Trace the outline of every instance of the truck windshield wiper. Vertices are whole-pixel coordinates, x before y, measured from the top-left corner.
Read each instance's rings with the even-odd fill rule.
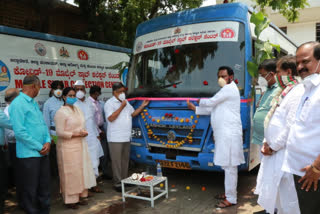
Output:
[[[174,85],[177,85],[183,82],[181,81],[179,82],[178,82],[166,85],[159,87],[162,89],[170,87]]]

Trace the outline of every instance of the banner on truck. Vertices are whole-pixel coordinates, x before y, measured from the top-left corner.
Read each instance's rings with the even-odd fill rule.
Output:
[[[134,54],[140,53],[146,51],[173,46],[190,44],[210,42],[217,42],[222,41],[237,42],[238,40],[239,23],[230,21],[220,21],[218,22],[211,22],[195,24],[185,25],[166,29],[154,32],[138,37],[135,42],[134,49]]]
[[[120,81],[120,75],[119,71],[124,69],[128,64],[129,58],[128,54],[119,52],[74,45],[48,41],[27,38],[9,35],[0,34],[0,96],[3,99],[5,90],[9,88],[22,88],[22,84],[23,78],[27,75],[33,74],[39,77],[41,84],[41,94],[37,99],[40,105],[48,99],[52,81],[56,80],[60,80],[64,82],[65,87],[73,86],[76,80],[83,80],[87,89],[88,96],[90,86],[97,85],[102,88],[101,99],[105,100],[112,96],[112,84]],[[0,100],[1,105],[4,106],[4,100]]]

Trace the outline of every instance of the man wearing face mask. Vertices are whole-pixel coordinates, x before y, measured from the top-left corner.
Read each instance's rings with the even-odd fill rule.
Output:
[[[85,117],[86,125],[86,129],[88,133],[88,135],[86,138],[88,145],[89,152],[96,178],[99,176],[99,172],[98,168],[100,163],[100,158],[104,155],[102,146],[101,145],[99,138],[99,128],[96,123],[95,120],[95,108],[92,103],[92,102],[88,100],[85,96],[86,92],[84,82],[81,80],[77,80],[74,85],[76,92],[77,101],[74,105],[81,109]],[[93,188],[90,191],[98,193],[102,193],[104,191],[100,190],[97,186]]]
[[[265,118],[271,107],[271,102],[280,89],[278,87],[275,76],[276,76],[276,59],[268,59],[266,60],[260,64],[258,68],[260,76],[264,79],[267,86],[267,88],[261,98],[258,106],[254,115],[252,129],[253,127],[252,143],[255,144],[259,145],[261,147],[263,143],[264,135],[264,122]]]
[[[102,177],[109,180],[111,179],[111,168],[109,158],[109,152],[107,143],[105,130],[104,126],[105,122],[103,111],[103,109],[104,103],[100,103],[100,100],[98,99],[101,94],[101,89],[98,85],[93,85],[90,89],[89,93],[90,95],[87,99],[93,104],[91,105],[94,109],[95,115],[95,120],[96,124],[99,128],[100,140],[102,148],[103,148],[104,156],[100,158],[100,165],[103,173]]]
[[[211,115],[211,123],[215,143],[214,164],[222,167],[225,172],[225,193],[216,196],[216,198],[221,200],[217,207],[224,208],[237,204],[237,195],[238,165],[245,163],[243,151],[242,130],[240,111],[240,94],[238,88],[233,80],[234,76],[234,71],[230,67],[224,66],[219,68],[218,75],[218,83],[222,89],[209,99],[200,99],[198,107],[188,101],[188,108],[195,111],[199,115]]]
[[[267,115],[264,122],[264,135],[263,146],[261,150],[263,154],[257,179],[257,186],[254,194],[259,194],[258,200],[258,204],[264,208],[265,208],[268,213],[274,213],[275,208],[277,208],[279,214],[300,214],[299,205],[294,183],[293,176],[289,173],[285,173],[281,171],[288,133],[288,127],[292,126],[294,116],[296,113],[297,105],[304,91],[304,87],[298,83],[297,79],[298,73],[296,69],[296,59],[292,56],[282,56],[277,62],[277,73],[276,77],[280,90],[278,94],[274,96],[274,98],[271,103],[272,106]]]
[[[144,100],[140,106],[140,107],[135,110],[126,99],[125,94],[126,89],[122,83],[115,83],[112,87],[113,92],[113,96],[106,102],[104,108],[105,112],[105,116],[108,122],[107,129],[107,137],[109,148],[112,164],[114,188],[117,191],[121,192],[121,180],[128,177],[128,171],[130,151],[130,142],[132,126],[132,117],[136,116],[149,104],[149,100]]]
[[[51,137],[52,140],[51,145],[51,151],[49,155],[50,159],[51,171],[51,175],[56,178],[58,175],[58,171],[56,155],[56,147],[57,137],[55,127],[54,117],[56,113],[60,108],[63,104],[62,95],[62,91],[64,87],[64,85],[62,81],[60,81],[56,80],[51,83],[51,88],[53,96],[51,97],[44,103],[43,108],[43,116],[49,130]]]
[[[320,95],[320,76],[318,75],[320,68],[320,60],[319,52],[313,50],[319,47],[317,42],[309,42],[301,45],[296,52],[296,57],[297,69],[299,74],[303,80],[302,84],[304,88],[304,92],[301,98],[296,105],[298,110],[294,116],[294,122],[289,128],[285,154],[282,170],[286,172],[294,175],[295,185],[298,197],[301,214],[315,214],[319,213],[320,205],[320,192],[319,188],[320,168],[320,146],[319,142],[320,136]]]
[[[42,114],[37,103],[34,99],[40,93],[40,81],[38,77],[34,75],[29,75],[24,78],[22,92],[14,99],[9,108],[10,121],[11,121],[16,140],[16,150],[17,160],[16,164],[18,175],[17,184],[17,188],[19,192],[21,201],[19,203],[26,213],[39,213],[48,214],[50,211],[50,164],[48,154],[50,150],[50,144],[51,140],[50,135]]]

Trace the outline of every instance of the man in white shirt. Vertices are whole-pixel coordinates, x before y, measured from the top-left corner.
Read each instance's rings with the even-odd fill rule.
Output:
[[[99,176],[99,171],[98,169],[100,161],[99,159],[103,156],[103,150],[100,143],[99,138],[99,129],[95,121],[95,115],[94,117],[95,112],[94,107],[91,102],[86,99],[85,95],[86,93],[85,86],[82,80],[77,80],[75,84],[74,85],[76,92],[77,101],[74,105],[80,108],[84,115],[86,123],[86,130],[88,133],[88,137],[87,135],[86,140],[88,144],[88,146],[90,157],[92,163],[96,178]],[[103,191],[96,187],[91,189],[91,191],[99,193]]]
[[[100,164],[102,172],[102,177],[108,180],[112,178],[111,175],[111,165],[109,168],[109,152],[107,143],[105,130],[104,125],[105,121],[104,117],[103,110],[104,103],[101,104],[98,98],[101,94],[101,88],[96,85],[92,85],[94,86],[90,87],[88,101],[92,103],[91,107],[95,108],[94,109],[94,116],[96,125],[99,127],[99,133],[101,145],[103,149],[104,155],[104,156],[100,158]]]
[[[281,171],[288,136],[288,132],[294,120],[298,103],[300,102],[301,97],[304,92],[304,88],[302,84],[298,84],[296,78],[298,75],[296,68],[296,58],[292,56],[282,56],[277,63],[277,73],[276,75],[277,83],[281,93],[278,93],[271,102],[272,106],[264,122],[264,135],[263,146],[261,151],[264,155],[262,158],[259,171],[257,178],[257,185],[255,193],[259,195],[258,200],[258,204],[264,208],[269,213],[274,213],[275,208],[277,208],[279,214],[300,214],[298,199],[292,174]]]
[[[320,209],[320,192],[318,186],[318,181],[320,177],[320,145],[319,141],[320,137],[320,85],[320,76],[317,74],[320,68],[319,65],[320,63],[319,56],[314,56],[314,49],[318,42],[309,42],[301,45],[296,52],[296,57],[297,69],[303,80],[302,83],[305,90],[299,103],[293,124],[290,127],[282,170],[294,175],[296,189],[298,194],[299,206],[302,214],[318,214]]]
[[[132,117],[136,116],[149,104],[149,100],[144,100],[140,106],[140,107],[135,110],[126,99],[125,94],[126,89],[122,83],[115,83],[112,87],[113,92],[113,96],[106,102],[104,107],[105,113],[105,117],[108,121],[107,130],[107,136],[112,165],[114,188],[117,191],[121,192],[121,180],[128,177],[128,171],[130,152],[130,142],[132,126]]]
[[[198,107],[188,101],[188,108],[192,109],[199,115],[211,115],[211,126],[212,126],[215,144],[214,164],[221,166],[225,173],[225,194],[218,195],[215,197],[222,200],[217,206],[221,208],[225,208],[237,204],[237,198],[238,165],[245,163],[243,151],[242,128],[240,110],[240,94],[238,88],[233,80],[234,76],[234,71],[229,67],[223,66],[218,69],[218,83],[221,87],[220,91],[211,98],[207,99],[200,99]]]

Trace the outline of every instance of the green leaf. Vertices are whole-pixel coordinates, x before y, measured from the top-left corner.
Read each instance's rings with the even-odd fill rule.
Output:
[[[251,77],[256,78],[254,77],[258,77],[258,65],[255,63],[251,61],[247,61],[247,69]]]
[[[259,13],[254,13],[251,15],[250,22],[256,25],[254,30],[257,37],[258,39],[260,36],[261,32],[269,26],[270,20],[267,19],[262,12],[257,12]]]
[[[279,54],[281,50],[280,45],[272,44],[271,42],[271,45],[274,46],[272,47],[276,49]]]

